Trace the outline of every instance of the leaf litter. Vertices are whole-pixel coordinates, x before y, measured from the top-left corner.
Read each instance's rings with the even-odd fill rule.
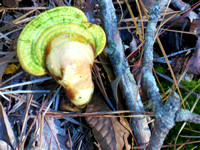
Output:
[[[131,130],[127,120],[121,119],[124,116],[120,114],[110,114],[110,118],[103,115],[96,117],[91,116],[87,118],[87,114],[80,115],[76,115],[72,113],[68,114],[69,116],[62,117],[64,113],[60,111],[57,104],[65,95],[62,89],[55,88],[55,82],[49,77],[36,77],[22,71],[22,69],[12,71],[12,68],[19,65],[16,55],[16,42],[21,29],[32,19],[41,12],[53,6],[58,6],[71,4],[72,0],[66,1],[42,1],[39,3],[36,1],[29,1],[34,8],[27,6],[21,1],[14,0],[12,4],[7,1],[3,1],[3,6],[1,19],[0,38],[0,100],[2,133],[0,135],[1,148],[9,149],[16,148],[36,149],[39,147],[45,149],[80,149],[81,147],[87,149],[94,149],[97,145],[103,149],[109,148],[112,149],[121,149],[124,147],[129,150],[131,141],[128,138]],[[117,90],[118,80],[114,85],[114,97],[111,93],[111,82],[115,80],[110,63],[107,59],[107,56],[103,56],[96,64],[98,69],[94,70],[94,77],[97,82],[97,88],[92,101],[86,109],[86,113],[93,112],[100,112],[104,111],[108,112],[119,103],[115,100],[123,101]],[[181,44],[180,37],[171,45],[175,48],[168,51],[166,46],[165,48],[167,55],[175,53],[169,61],[176,61],[182,58],[179,64],[172,64],[173,71],[180,74],[185,68],[181,65],[187,57],[189,59],[186,69],[190,72],[199,75],[200,71],[199,62],[199,40],[190,44]],[[194,9],[184,16],[179,12],[170,9],[168,12],[163,12],[165,17],[161,19],[169,19],[161,29],[159,33],[163,33],[176,32],[183,35],[187,32],[188,34],[195,35],[199,39],[199,21],[196,17],[190,13]],[[119,32],[122,28],[129,31],[129,36],[133,36],[131,42],[138,44],[143,40],[147,17],[144,17],[147,12],[143,9],[139,10],[140,18],[127,15],[128,9],[124,0],[119,0],[122,5],[123,17],[121,20],[125,25],[119,27]],[[136,61],[141,57],[137,56],[142,53],[142,43],[133,57],[127,58],[130,63],[130,67],[134,66]],[[177,48],[185,50],[196,46],[194,54],[179,55],[175,49]],[[160,63],[164,64],[167,62],[158,51],[155,59],[160,67]],[[144,0],[144,5],[139,1],[141,7],[145,7],[147,11],[154,2]],[[127,48],[126,52],[128,57],[133,51],[131,48],[130,41],[125,41]],[[87,1],[81,1],[73,4],[78,7],[88,7]],[[139,74],[141,63],[131,70]],[[182,87],[194,95],[199,96],[198,92]],[[56,111],[61,117],[48,116],[50,112],[55,113]],[[167,78],[172,75],[168,72],[162,75]],[[117,7],[118,2],[114,2],[117,11],[122,9]],[[182,28],[184,22],[186,22],[186,28]],[[5,66],[10,66],[8,73]],[[173,24],[171,31],[168,27]],[[166,35],[164,40],[169,40]],[[183,36],[183,41],[188,39]],[[144,93],[143,99],[147,100]],[[189,22],[185,19],[189,16]],[[131,21],[135,18],[135,24]],[[134,27],[139,25],[136,31]],[[103,98],[97,94],[103,94]],[[131,6],[135,5],[130,1]],[[141,24],[136,22],[141,20]],[[177,20],[175,24],[173,20]],[[185,30],[190,27],[190,30]],[[176,37],[176,34],[171,35]],[[132,140],[135,140],[132,135]],[[157,62],[161,60],[163,62]],[[119,119],[116,117],[122,117]],[[98,144],[94,144],[96,141]],[[170,78],[173,83],[174,81]],[[22,7],[24,5],[27,7]],[[107,99],[105,104],[105,99]]]

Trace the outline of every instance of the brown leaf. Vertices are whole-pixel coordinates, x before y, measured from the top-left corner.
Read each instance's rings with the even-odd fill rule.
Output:
[[[143,83],[143,81],[141,77],[142,64],[142,60],[140,59],[137,61],[136,61],[132,70],[132,73],[138,85],[140,85],[139,88],[140,95],[143,102],[148,101],[148,99],[145,87]]]
[[[63,1],[59,0],[54,0],[55,3],[59,6],[64,6],[65,4]]]
[[[3,6],[8,7],[16,7],[18,3],[20,0],[0,0],[0,4],[1,2]]]
[[[15,149],[17,145],[17,141],[10,123],[8,119],[8,117],[1,103],[0,104],[0,130],[1,128],[0,136],[0,140],[6,141],[4,142],[7,142],[3,144],[6,144],[7,143],[10,146]]]
[[[104,52],[102,53],[98,56],[98,57],[102,63],[102,65],[107,74],[109,81],[111,82],[115,80],[115,76],[109,61],[107,57],[106,57]]]
[[[194,19],[191,23],[190,28],[190,32],[193,32],[197,34],[197,35],[200,34],[200,19]]]
[[[141,73],[142,67],[142,60],[140,59],[137,61],[136,61],[132,70],[132,72],[136,81],[139,81]]]
[[[2,82],[2,78],[7,65],[8,64],[1,64],[0,67],[0,84]]]
[[[182,54],[183,55],[181,55],[178,57],[172,58],[171,60],[171,64],[174,72],[179,72],[181,70],[183,66],[185,66],[186,57]]]
[[[65,141],[66,143],[68,136],[67,138],[66,130],[63,128],[61,128],[61,124],[59,120],[52,117],[45,117],[44,122],[43,131],[41,137],[41,139],[38,139],[41,145],[40,144],[40,149],[67,149],[66,145]],[[32,144],[31,149],[37,149],[38,147],[33,145]],[[35,140],[35,137],[31,137],[34,138],[31,140]],[[39,135],[38,136],[39,138]]]
[[[16,54],[15,53],[11,53],[5,56],[0,58],[0,84],[2,80],[2,77],[6,68],[7,64],[7,62],[11,60]]]
[[[187,69],[186,67],[187,71],[189,71],[191,73],[198,75],[200,74],[200,37],[199,37],[197,42],[196,49],[195,53],[193,55],[189,60],[187,65]]]
[[[6,67],[5,72],[4,70],[4,74],[12,74],[16,72],[20,67],[20,64],[15,65],[13,62],[12,64],[8,64]]]
[[[94,135],[95,138],[100,145],[103,150],[122,150],[125,145],[126,141],[127,143],[127,138],[129,135],[129,131],[123,126],[120,123],[117,119],[118,118],[110,117],[86,117],[86,120],[88,124],[89,124],[93,131]],[[94,95],[90,104],[88,104],[86,111],[87,112],[110,111],[111,111],[108,107],[103,101],[103,100],[100,96]]]

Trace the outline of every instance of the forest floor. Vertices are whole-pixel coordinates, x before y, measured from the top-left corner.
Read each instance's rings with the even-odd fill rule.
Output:
[[[199,103],[200,91],[200,1],[196,0],[186,1],[178,0],[164,1],[148,0],[73,0],[0,0],[0,7],[1,18],[0,27],[0,127],[2,131],[0,135],[0,149],[6,150],[11,149],[54,149],[87,150],[100,149],[104,150],[111,149],[116,150],[127,149],[200,149],[200,107]],[[94,59],[94,63],[91,70],[93,83],[95,88],[90,102],[87,106],[82,108],[71,103],[66,95],[67,88],[65,89],[59,84],[61,79],[51,73],[40,76],[33,75],[24,70],[26,63],[22,65],[19,60],[19,41],[27,41],[28,46],[24,45],[24,51],[30,47],[35,46],[39,43],[44,44],[45,40],[40,37],[34,46],[29,43],[33,37],[31,31],[26,39],[19,39],[20,34],[26,26],[40,14],[58,6],[74,6],[84,12],[89,22],[101,26],[105,33],[107,39],[104,52]],[[28,60],[35,58],[26,53],[20,59]],[[49,17],[51,21],[64,19],[58,15]],[[75,89],[80,89],[85,82],[80,82]],[[80,63],[83,55],[76,58],[76,62]],[[94,34],[100,35],[100,31],[94,30]],[[47,25],[41,18],[44,23],[34,29]],[[72,111],[65,110],[69,104]],[[81,23],[80,28],[87,29]],[[32,56],[38,52],[29,52]],[[51,54],[44,52],[46,57]],[[62,63],[58,58],[55,62]],[[53,31],[48,29],[49,34]],[[39,30],[35,37],[40,34]],[[59,29],[52,32],[59,32]]]

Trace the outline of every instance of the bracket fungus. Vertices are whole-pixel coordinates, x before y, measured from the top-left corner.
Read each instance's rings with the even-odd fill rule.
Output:
[[[100,54],[103,50],[105,46],[106,42],[106,38],[105,34],[103,30],[100,26],[90,23],[87,19],[85,15],[82,11],[75,7],[67,6],[63,6],[54,8],[42,13],[28,23],[21,33],[18,39],[17,46],[17,53],[18,57],[23,69],[32,74],[37,76],[41,76],[46,74],[50,74],[57,82],[63,86],[69,99],[70,99],[71,103],[80,108],[84,108],[89,101],[90,101],[94,88],[91,71],[94,60],[96,56]]]

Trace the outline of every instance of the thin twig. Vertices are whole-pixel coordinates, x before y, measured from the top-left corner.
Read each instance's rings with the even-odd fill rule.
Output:
[[[46,77],[44,78],[38,79],[31,81],[29,81],[25,82],[12,85],[0,88],[0,90],[4,90],[10,88],[12,88],[25,85],[36,83],[42,82],[48,80],[53,79],[50,77]]]

